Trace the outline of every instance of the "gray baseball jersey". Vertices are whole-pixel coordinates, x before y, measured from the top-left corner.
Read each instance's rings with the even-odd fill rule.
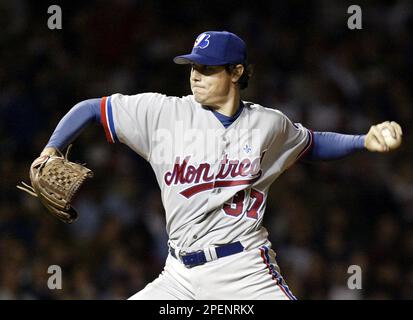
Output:
[[[244,101],[244,107],[238,118],[226,129],[210,109],[196,102],[192,95],[181,97],[171,97],[156,93],[143,93],[131,96],[116,94],[101,99],[101,118],[109,142],[123,142],[148,161],[154,170],[161,192],[163,204],[166,212],[166,227],[171,242],[176,246],[189,251],[197,250],[210,245],[220,245],[240,240],[245,248],[257,248],[268,243],[267,232],[262,223],[269,187],[276,178],[296,161],[310,147],[312,140],[311,132],[299,124],[295,124],[279,111]]]

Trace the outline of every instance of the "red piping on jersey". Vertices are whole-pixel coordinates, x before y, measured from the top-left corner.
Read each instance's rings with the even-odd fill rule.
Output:
[[[259,249],[261,253],[261,257],[269,272],[269,273],[272,277],[272,278],[276,283],[276,284],[287,297],[290,300],[292,300],[283,287],[284,286],[281,286],[277,278],[275,278],[271,271],[271,269],[268,262],[267,262],[265,257],[264,254],[264,250],[261,248],[259,248]]]
[[[100,106],[101,112],[101,122],[103,126],[105,131],[106,139],[109,143],[114,143],[114,141],[110,132],[110,130],[108,124],[108,120],[106,110],[107,97],[102,97]]]
[[[302,152],[297,156],[297,160],[296,161],[300,160],[301,158],[305,157],[306,154],[312,149],[314,141],[313,136],[313,130],[311,130],[307,129],[309,133],[309,142]]]

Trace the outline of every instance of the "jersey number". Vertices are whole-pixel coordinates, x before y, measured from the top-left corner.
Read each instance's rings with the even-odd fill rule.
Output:
[[[238,217],[240,215],[244,212],[244,206],[245,192],[246,191],[242,190],[237,193],[234,196],[231,203],[224,203],[223,209],[226,214],[234,217]],[[251,205],[247,208],[246,217],[253,219],[258,219],[258,214],[264,199],[264,194],[256,189],[251,189],[250,193]]]

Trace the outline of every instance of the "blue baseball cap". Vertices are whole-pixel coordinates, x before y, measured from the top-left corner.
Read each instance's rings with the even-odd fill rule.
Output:
[[[177,56],[172,60],[177,64],[186,64],[195,63],[203,65],[213,65],[240,64],[246,62],[247,56],[245,43],[239,36],[227,31],[208,31],[199,35],[196,39],[191,53],[189,54]]]

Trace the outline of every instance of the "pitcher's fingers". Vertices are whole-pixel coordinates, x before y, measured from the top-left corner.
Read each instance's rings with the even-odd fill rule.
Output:
[[[397,138],[398,134],[395,128],[391,123],[387,121],[388,122],[385,122],[380,131],[381,131],[385,128],[389,130],[391,134],[391,136],[395,139]]]
[[[381,145],[386,148],[387,148],[387,145],[383,136],[381,132],[381,129],[378,128],[378,126],[373,126],[371,129],[374,137],[380,145]]]
[[[400,136],[404,135],[403,134],[401,126],[396,122],[394,121],[392,121],[391,124],[395,129]]]

